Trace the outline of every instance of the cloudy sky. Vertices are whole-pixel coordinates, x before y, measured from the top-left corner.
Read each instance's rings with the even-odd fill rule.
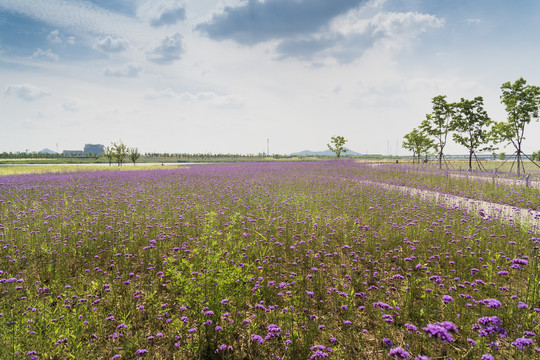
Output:
[[[495,121],[505,120],[504,108],[500,103],[500,84],[523,77],[531,84],[540,85],[540,2],[535,0],[457,0],[449,1],[427,0],[0,0],[0,151],[82,149],[85,143],[107,144],[119,140],[144,152],[264,153],[269,138],[270,152],[283,154],[307,149],[324,150],[332,135],[344,135],[349,148],[362,153],[407,154],[401,147],[403,136],[419,124],[431,110],[431,98],[442,93],[451,101],[483,95],[487,112]],[[531,123],[527,129],[526,151],[540,150],[540,123]],[[449,145],[449,153],[466,153],[458,145]]]

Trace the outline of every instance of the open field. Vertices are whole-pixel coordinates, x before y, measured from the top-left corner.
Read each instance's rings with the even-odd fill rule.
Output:
[[[59,164],[57,165],[0,165],[0,176],[7,175],[38,174],[55,174],[81,172],[125,171],[146,170],[154,170],[163,168],[163,165],[154,165],[136,164],[135,166],[132,164],[125,164],[122,166],[113,165],[111,166],[103,164],[80,165],[76,164]],[[168,164],[166,168],[185,168],[185,165],[172,165]]]
[[[504,222],[388,188],[387,183],[529,208],[540,206],[537,189],[448,177],[442,172],[420,173],[397,167],[375,167],[349,160],[302,163],[251,163],[202,166],[180,169],[166,167],[140,171],[102,171],[2,176],[0,182],[0,359],[9,359],[346,359],[479,359],[488,354],[498,359],[531,359],[538,355],[540,345],[536,334],[540,331],[540,281],[538,263],[540,236],[536,227],[522,226],[518,221]]]

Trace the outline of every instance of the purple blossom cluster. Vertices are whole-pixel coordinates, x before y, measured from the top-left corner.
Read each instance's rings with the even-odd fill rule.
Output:
[[[489,317],[482,317],[477,320],[477,323],[472,326],[472,330],[478,331],[478,335],[482,337],[486,337],[494,334],[498,334],[502,338],[507,337],[507,332],[502,325],[502,321],[499,317],[495,316]]]
[[[435,323],[429,324],[422,329],[431,337],[435,337],[441,339],[442,342],[454,342],[454,338],[452,337],[451,332],[458,333],[457,328],[455,324],[449,321],[445,321],[440,323]]]

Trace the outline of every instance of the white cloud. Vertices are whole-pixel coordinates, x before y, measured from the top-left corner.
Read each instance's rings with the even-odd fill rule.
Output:
[[[43,50],[39,48],[32,54],[34,55],[30,56],[34,59],[41,59],[53,61],[57,61],[59,60],[59,56],[57,54],[53,53],[51,49]]]
[[[110,35],[106,35],[97,40],[96,47],[103,51],[112,53],[125,51],[129,48],[130,44],[128,40],[114,36]]]
[[[233,94],[231,95],[220,95],[210,91],[194,93],[188,92],[177,93],[170,88],[166,88],[160,91],[153,89],[148,90],[145,96],[148,99],[154,100],[159,99],[173,99],[185,102],[194,103],[207,104],[215,108],[239,108],[245,105],[245,100],[242,96]]]
[[[375,8],[369,7],[366,8],[360,7],[350,11],[346,14],[335,19],[330,26],[330,31],[346,36],[357,34],[371,33],[376,34],[380,33],[389,37],[414,37],[426,31],[431,28],[439,28],[445,25],[445,20],[429,14],[424,14],[416,12],[385,12]]]
[[[70,98],[66,98],[62,106],[63,109],[70,112],[77,112],[81,110],[86,106],[90,104],[88,101],[79,99],[80,98],[74,97],[68,97]]]
[[[56,29],[56,30],[51,31],[47,37],[47,40],[53,43],[61,43],[62,41],[59,30]]]
[[[13,85],[9,85],[5,88],[4,94],[9,95],[14,95],[26,101],[32,101],[36,100],[45,96],[51,95],[51,91],[49,89],[30,84],[17,84]]]
[[[431,28],[439,28],[445,25],[445,20],[429,14],[423,14],[415,12],[402,12],[400,13],[394,12],[388,13],[381,13],[376,16],[370,21],[370,25],[374,28],[374,33],[381,32],[390,37],[393,38],[399,37],[400,38],[406,37],[407,38],[415,37]]]
[[[135,63],[130,63],[132,64],[128,64],[123,67],[113,68],[107,68],[104,73],[105,76],[116,77],[126,77],[133,78],[138,76],[143,69],[143,65]]]
[[[173,25],[185,19],[186,15],[184,6],[182,2],[177,0],[148,0],[141,5],[137,10],[137,15],[155,27]]]
[[[184,101],[192,102],[196,102],[209,103],[212,107],[221,108],[238,108],[244,106],[245,99],[238,95],[219,95],[213,92],[201,92],[194,94],[187,92],[183,92],[185,93],[180,94],[179,98]]]
[[[185,51],[183,45],[182,39],[184,39],[180,33],[176,33],[169,36],[162,40],[161,44],[152,50],[147,56],[149,60],[159,64],[170,64],[180,59]]]
[[[146,92],[145,96],[147,99],[151,99],[172,98],[177,97],[180,95],[171,89],[167,88],[160,91],[158,91],[154,89],[150,89]]]
[[[66,36],[63,34],[57,29],[51,31],[47,37],[47,40],[52,43],[57,44],[66,43],[70,45],[76,44],[75,43],[75,37],[73,36]]]

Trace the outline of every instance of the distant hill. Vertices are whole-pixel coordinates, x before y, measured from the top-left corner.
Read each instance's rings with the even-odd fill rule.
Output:
[[[290,155],[297,156],[301,156],[299,155],[308,156],[331,156],[335,155],[335,153],[328,149],[327,150],[321,151],[314,151],[306,150],[299,152],[293,153]],[[348,151],[342,154],[344,156],[351,155],[355,156],[362,155],[359,153],[351,150],[347,148],[344,149],[348,149],[346,150]]]
[[[58,153],[47,148],[44,149],[38,152],[41,153],[52,154],[56,154]]]

